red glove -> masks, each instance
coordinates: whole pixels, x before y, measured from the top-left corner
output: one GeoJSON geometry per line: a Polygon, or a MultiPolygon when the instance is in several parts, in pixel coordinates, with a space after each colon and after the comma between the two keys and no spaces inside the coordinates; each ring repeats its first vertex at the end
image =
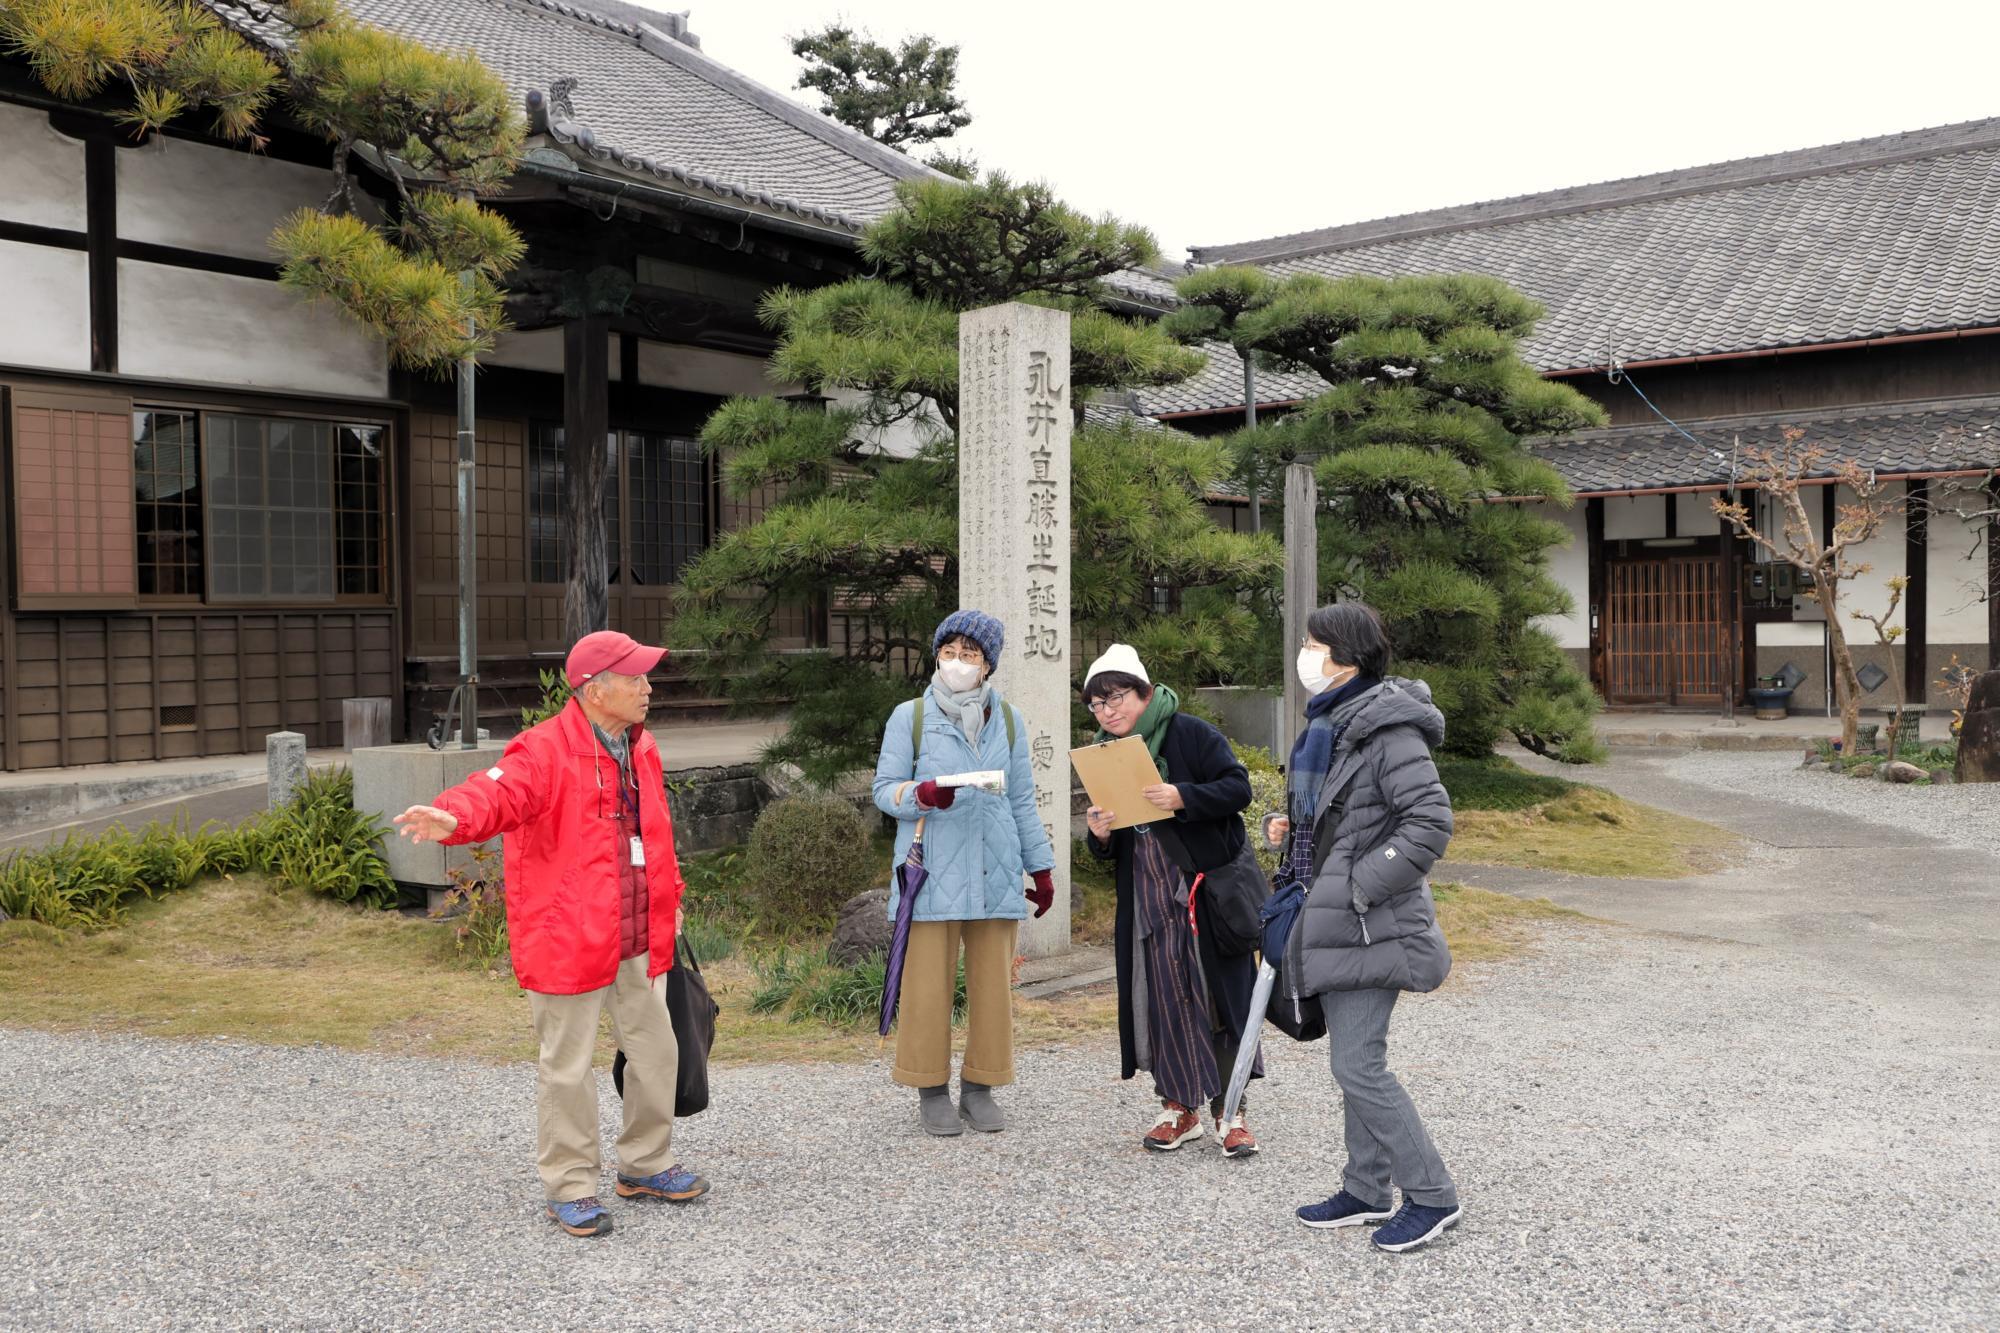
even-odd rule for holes
{"type": "Polygon", "coordinates": [[[1032,872],[1033,887],[1025,891],[1027,897],[1035,906],[1034,917],[1038,919],[1052,908],[1055,893],[1051,870],[1045,869],[1032,872]]]}
{"type": "Polygon", "coordinates": [[[939,789],[935,781],[925,780],[917,785],[916,794],[920,807],[935,809],[947,809],[952,805],[956,794],[956,788],[939,789]]]}

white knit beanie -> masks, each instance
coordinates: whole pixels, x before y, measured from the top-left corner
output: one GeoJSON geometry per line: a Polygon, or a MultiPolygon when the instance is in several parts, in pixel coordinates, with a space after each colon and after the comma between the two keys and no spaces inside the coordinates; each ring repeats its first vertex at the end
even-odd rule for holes
{"type": "Polygon", "coordinates": [[[1084,679],[1085,686],[1099,674],[1107,672],[1119,672],[1129,675],[1150,686],[1152,681],[1134,649],[1127,644],[1113,643],[1089,668],[1084,679]]]}

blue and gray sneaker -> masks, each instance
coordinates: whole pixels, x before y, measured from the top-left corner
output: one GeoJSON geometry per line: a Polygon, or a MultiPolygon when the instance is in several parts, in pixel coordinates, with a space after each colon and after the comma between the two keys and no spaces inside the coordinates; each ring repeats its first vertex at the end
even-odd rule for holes
{"type": "Polygon", "coordinates": [[[1313,1229],[1330,1229],[1386,1220],[1392,1216],[1392,1210],[1385,1206],[1369,1205],[1344,1189],[1324,1202],[1304,1206],[1296,1210],[1296,1215],[1303,1224],[1313,1229]]]}
{"type": "Polygon", "coordinates": [[[1462,1208],[1456,1205],[1447,1208],[1422,1205],[1406,1199],[1398,1214],[1376,1231],[1372,1239],[1378,1249],[1391,1252],[1401,1252],[1418,1248],[1430,1242],[1459,1221],[1462,1215],[1462,1208]]]}
{"type": "Polygon", "coordinates": [[[619,1173],[616,1178],[615,1188],[618,1195],[625,1198],[654,1198],[683,1203],[698,1198],[710,1188],[705,1180],[677,1163],[660,1172],[646,1177],[634,1177],[619,1173]]]}
{"type": "Polygon", "coordinates": [[[612,1229],[612,1219],[595,1196],[563,1202],[550,1201],[547,1205],[548,1216],[567,1232],[575,1236],[588,1237],[608,1234],[612,1229]]]}

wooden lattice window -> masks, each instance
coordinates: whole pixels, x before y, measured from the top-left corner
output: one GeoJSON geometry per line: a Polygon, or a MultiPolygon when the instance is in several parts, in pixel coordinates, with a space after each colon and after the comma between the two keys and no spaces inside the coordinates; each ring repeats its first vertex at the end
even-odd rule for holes
{"type": "MultiPolygon", "coordinates": [[[[538,424],[530,432],[527,475],[528,535],[528,578],[531,583],[564,583],[568,577],[566,553],[568,479],[564,458],[564,429],[558,425],[538,424]]],[[[621,566],[619,509],[620,483],[618,434],[607,435],[606,479],[601,509],[606,531],[607,561],[610,582],[619,583],[621,566]]]]}
{"type": "Polygon", "coordinates": [[[136,603],[135,506],[131,405],[128,398],[17,392],[13,400],[14,542],[19,558],[17,605],[22,609],[121,608],[136,603]]]}
{"type": "Polygon", "coordinates": [[[334,518],[337,589],[342,596],[380,596],[385,590],[387,559],[387,536],[383,447],[386,433],[380,425],[345,425],[338,427],[334,518]]]}
{"type": "Polygon", "coordinates": [[[137,531],[138,593],[146,598],[199,598],[203,591],[203,515],[197,417],[194,412],[142,409],[133,412],[133,460],[137,531]]]}
{"type": "Polygon", "coordinates": [[[207,503],[209,585],[214,600],[313,601],[342,596],[381,597],[388,583],[383,426],[307,419],[213,413],[206,416],[202,458],[207,503]]]}
{"type": "Polygon", "coordinates": [[[627,435],[626,463],[627,516],[631,527],[630,575],[637,586],[665,587],[677,583],[682,567],[705,549],[709,539],[708,466],[697,441],[651,434],[627,435]]]}

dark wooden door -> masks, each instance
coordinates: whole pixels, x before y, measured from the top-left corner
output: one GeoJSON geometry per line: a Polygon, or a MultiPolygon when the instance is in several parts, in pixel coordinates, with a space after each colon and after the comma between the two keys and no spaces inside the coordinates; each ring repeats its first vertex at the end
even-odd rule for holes
{"type": "Polygon", "coordinates": [[[1723,560],[1713,556],[1614,558],[1606,563],[1605,673],[1604,692],[1609,703],[1672,705],[1720,704],[1727,674],[1726,604],[1723,560]]]}

